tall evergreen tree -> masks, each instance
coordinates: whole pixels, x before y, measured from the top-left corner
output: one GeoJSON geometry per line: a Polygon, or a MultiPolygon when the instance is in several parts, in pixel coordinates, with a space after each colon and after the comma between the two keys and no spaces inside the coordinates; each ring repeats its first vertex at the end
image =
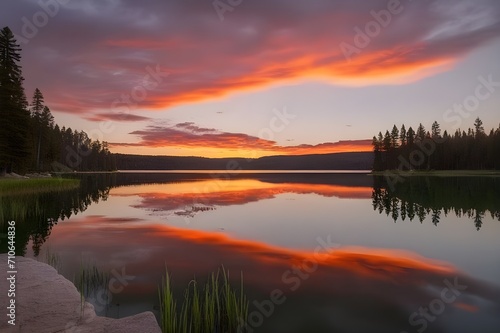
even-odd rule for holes
{"type": "Polygon", "coordinates": [[[407,141],[407,132],[404,124],[403,124],[400,131],[400,142],[402,146],[405,146],[407,141]]]}
{"type": "Polygon", "coordinates": [[[425,127],[420,123],[418,129],[417,127],[416,138],[417,140],[422,141],[425,139],[426,135],[425,127]]]}
{"type": "Polygon", "coordinates": [[[412,127],[409,127],[407,134],[407,144],[411,147],[414,143],[415,137],[415,133],[412,127]]]}
{"type": "Polygon", "coordinates": [[[383,150],[387,152],[391,149],[391,145],[392,139],[391,141],[391,136],[388,130],[385,133],[383,141],[383,150]]]}
{"type": "Polygon", "coordinates": [[[395,149],[396,148],[398,148],[399,144],[398,145],[399,135],[399,131],[395,124],[391,131],[391,147],[395,149]]]}
{"type": "Polygon", "coordinates": [[[43,127],[42,120],[42,112],[44,108],[44,99],[43,95],[40,90],[36,87],[33,97],[31,107],[31,115],[34,122],[36,133],[35,132],[36,140],[35,144],[36,146],[36,169],[40,171],[40,158],[42,138],[43,127]]]}
{"type": "Polygon", "coordinates": [[[475,129],[475,133],[476,137],[485,135],[483,124],[483,123],[479,117],[478,116],[475,120],[474,125],[475,129]]]}
{"type": "Polygon", "coordinates": [[[0,138],[0,173],[23,170],[27,167],[27,162],[31,153],[29,142],[30,118],[23,86],[22,68],[20,64],[21,56],[20,54],[21,50],[11,30],[7,26],[0,31],[0,138]]]}
{"type": "Polygon", "coordinates": [[[431,134],[432,138],[439,138],[441,134],[441,131],[439,123],[436,121],[434,121],[431,128],[431,134]]]}
{"type": "Polygon", "coordinates": [[[376,136],[373,136],[372,143],[372,144],[374,148],[374,159],[373,170],[376,171],[382,170],[381,149],[382,151],[382,142],[378,140],[376,136]]]}

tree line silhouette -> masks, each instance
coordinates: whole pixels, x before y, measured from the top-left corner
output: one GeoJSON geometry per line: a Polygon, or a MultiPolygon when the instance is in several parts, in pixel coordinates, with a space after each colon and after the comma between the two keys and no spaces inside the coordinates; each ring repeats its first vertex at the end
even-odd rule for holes
{"type": "Polygon", "coordinates": [[[435,121],[431,127],[431,131],[426,130],[424,126],[420,123],[416,131],[412,127],[408,128],[403,124],[399,130],[395,124],[391,131],[386,130],[385,134],[380,133],[373,137],[372,143],[374,151],[374,159],[373,170],[377,171],[398,169],[402,171],[415,170],[500,170],[500,126],[486,134],[481,119],[477,118],[474,123],[474,128],[463,131],[458,128],[452,136],[445,130],[442,134],[439,123],[435,121]]]}
{"type": "Polygon", "coordinates": [[[98,170],[115,170],[114,156],[109,152],[107,143],[91,140],[85,132],[63,127],[61,128],[54,122],[54,118],[49,107],[45,103],[43,95],[39,88],[35,89],[31,103],[28,102],[23,85],[24,78],[22,74],[21,59],[21,49],[10,29],[6,26],[0,32],[0,175],[7,172],[46,171],[60,171],[77,170],[81,171],[98,170]]]}

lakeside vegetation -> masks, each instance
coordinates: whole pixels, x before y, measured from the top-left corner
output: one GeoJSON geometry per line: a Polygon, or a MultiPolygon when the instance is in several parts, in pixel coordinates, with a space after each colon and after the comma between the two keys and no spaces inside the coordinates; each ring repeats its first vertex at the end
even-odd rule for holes
{"type": "Polygon", "coordinates": [[[0,196],[12,195],[33,194],[51,192],[57,192],[70,190],[78,188],[80,185],[80,179],[58,178],[38,178],[22,179],[0,178],[0,196]]]}
{"type": "MultiPolygon", "coordinates": [[[[26,190],[21,190],[16,193],[2,190],[0,197],[0,233],[7,233],[7,221],[16,220],[16,255],[25,255],[27,245],[31,242],[33,252],[36,258],[40,252],[42,246],[48,238],[54,225],[75,215],[86,210],[91,204],[107,198],[113,179],[112,175],[86,175],[78,179],[14,179],[0,179],[0,186],[11,187],[10,182],[27,182],[20,185],[24,186],[34,180],[36,185],[39,181],[53,183],[60,188],[57,190],[39,191],[40,186],[31,186],[26,190]],[[74,187],[70,184],[80,184],[74,187]]],[[[0,253],[7,253],[7,242],[0,242],[0,253]]]]}
{"type": "Polygon", "coordinates": [[[223,333],[244,332],[239,329],[240,324],[246,322],[248,314],[249,303],[243,291],[243,277],[241,274],[240,287],[239,291],[232,287],[229,280],[229,274],[223,267],[216,273],[212,273],[209,277],[203,289],[198,286],[198,282],[195,280],[190,281],[184,295],[184,300],[179,310],[175,299],[171,280],[171,276],[167,270],[159,289],[160,307],[160,325],[163,333],[195,333],[216,332],[223,333]]]}
{"type": "Polygon", "coordinates": [[[81,306],[82,312],[86,300],[87,301],[94,305],[96,313],[104,310],[104,314],[106,315],[111,301],[109,294],[109,285],[111,278],[110,273],[102,270],[94,263],[81,261],[79,273],[73,277],[73,282],[80,294],[81,306]],[[94,303],[99,301],[99,304],[94,303]]]}

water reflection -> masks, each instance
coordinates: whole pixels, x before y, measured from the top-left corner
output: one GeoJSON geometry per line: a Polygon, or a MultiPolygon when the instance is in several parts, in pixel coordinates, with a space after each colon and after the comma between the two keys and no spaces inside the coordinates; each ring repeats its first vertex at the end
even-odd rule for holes
{"type": "Polygon", "coordinates": [[[106,175],[82,175],[82,188],[74,191],[22,197],[0,196],[0,214],[3,220],[16,219],[18,227],[17,242],[26,245],[20,254],[39,256],[43,244],[61,257],[62,273],[70,279],[79,271],[82,260],[93,263],[106,274],[123,271],[135,278],[118,293],[113,293],[105,306],[97,307],[99,314],[117,317],[157,309],[157,287],[167,264],[179,294],[195,275],[200,281],[223,264],[237,280],[241,270],[250,299],[258,303],[268,300],[273,289],[281,289],[286,298],[256,332],[290,333],[309,332],[417,332],[421,326],[408,323],[411,314],[440,297],[446,279],[468,286],[458,298],[446,306],[445,312],[430,323],[425,332],[497,332],[500,325],[500,292],[497,283],[499,272],[495,263],[498,244],[492,223],[486,223],[489,214],[498,219],[499,180],[492,178],[408,178],[393,189],[383,179],[362,175],[309,175],[293,174],[243,175],[167,174],[110,174],[106,175]],[[476,227],[485,220],[484,230],[493,231],[477,233],[461,227],[459,218],[444,218],[450,215],[478,217],[476,227]],[[405,223],[392,224],[391,220],[430,220],[441,228],[405,223]],[[314,248],[321,244],[317,238],[330,245],[315,254],[314,248]],[[191,224],[175,223],[179,217],[190,216],[191,224]],[[25,248],[30,240],[33,249],[25,248]]]}
{"type": "Polygon", "coordinates": [[[113,189],[112,195],[125,197],[130,196],[137,196],[141,198],[140,203],[134,204],[133,207],[140,208],[156,213],[173,211],[176,215],[192,217],[198,213],[213,210],[220,206],[244,205],[250,203],[274,198],[278,195],[287,193],[298,194],[314,194],[326,197],[334,197],[348,199],[370,199],[372,187],[354,186],[349,186],[329,184],[285,183],[270,183],[252,179],[236,180],[201,180],[178,184],[170,184],[133,186],[113,189]]]}
{"type": "MultiPolygon", "coordinates": [[[[92,204],[108,198],[111,189],[114,189],[114,196],[128,196],[139,195],[143,201],[135,206],[154,212],[174,211],[178,215],[191,218],[198,213],[212,210],[219,206],[238,205],[272,198],[281,193],[315,193],[326,196],[334,196],[348,198],[370,198],[371,181],[368,177],[356,175],[290,174],[257,174],[251,175],[196,173],[177,174],[151,173],[109,173],[105,174],[84,174],[66,175],[66,177],[78,178],[82,181],[79,189],[38,194],[10,195],[3,192],[0,196],[0,234],[6,235],[9,220],[16,220],[16,255],[25,255],[27,245],[31,241],[34,254],[38,256],[42,245],[50,235],[54,225],[86,210],[92,204]],[[138,188],[133,185],[148,185],[138,188]]],[[[7,253],[7,242],[0,240],[0,253],[7,253]]]]}
{"type": "MultiPolygon", "coordinates": [[[[28,242],[32,241],[32,249],[36,256],[39,254],[41,247],[50,235],[53,227],[60,221],[64,221],[77,214],[84,211],[93,203],[97,203],[101,200],[106,200],[113,182],[113,175],[107,175],[83,176],[80,188],[78,189],[59,192],[49,192],[37,194],[12,195],[0,194],[0,216],[1,230],[5,235],[7,231],[7,225],[6,221],[16,220],[16,255],[25,255],[28,242]]],[[[0,252],[3,253],[7,252],[7,243],[2,240],[0,252]]]]}
{"type": "MultiPolygon", "coordinates": [[[[383,250],[359,247],[330,247],[327,235],[318,243],[319,251],[290,250],[254,241],[237,240],[221,233],[176,228],[160,224],[141,224],[133,219],[116,220],[100,216],[87,216],[57,228],[50,246],[62,250],[64,261],[75,267],[65,266],[70,270],[78,270],[77,263],[71,259],[84,254],[109,271],[114,270],[123,271],[134,279],[122,292],[114,294],[107,310],[109,316],[118,316],[111,304],[120,304],[120,315],[128,315],[147,310],[154,310],[157,306],[157,288],[166,264],[173,275],[175,287],[179,294],[189,280],[195,276],[200,280],[223,264],[237,282],[240,271],[244,274],[245,288],[251,299],[259,304],[269,299],[270,292],[277,289],[283,292],[286,298],[256,332],[292,333],[299,332],[399,332],[403,330],[414,330],[421,326],[411,326],[408,321],[409,315],[441,296],[447,280],[467,287],[455,301],[447,304],[446,315],[438,318],[429,327],[428,332],[467,332],[455,327],[456,322],[468,327],[474,323],[480,332],[494,332],[491,328],[500,326],[500,319],[495,314],[500,308],[500,289],[475,279],[461,272],[448,263],[427,259],[410,252],[397,250],[383,250]]],[[[256,309],[254,302],[251,311],[256,309]]]]}
{"type": "Polygon", "coordinates": [[[419,177],[415,176],[407,178],[395,185],[391,185],[386,177],[375,177],[372,198],[373,209],[390,217],[395,221],[408,219],[412,221],[417,217],[421,224],[429,215],[433,224],[437,226],[443,216],[453,213],[458,217],[465,216],[472,220],[477,230],[481,229],[484,217],[488,214],[494,219],[500,220],[500,177],[419,177]]]}

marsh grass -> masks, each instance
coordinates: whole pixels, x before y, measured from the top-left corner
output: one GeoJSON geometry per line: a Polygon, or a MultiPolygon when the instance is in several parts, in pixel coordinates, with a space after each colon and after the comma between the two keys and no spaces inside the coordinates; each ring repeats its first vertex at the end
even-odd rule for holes
{"type": "Polygon", "coordinates": [[[52,178],[35,178],[33,179],[0,179],[0,195],[10,195],[31,194],[35,194],[49,192],[70,190],[80,187],[80,180],[76,179],[52,178]]]}
{"type": "Polygon", "coordinates": [[[232,287],[229,281],[229,274],[223,267],[215,273],[211,273],[205,285],[202,289],[196,280],[191,280],[184,294],[182,306],[178,308],[173,292],[171,277],[167,269],[159,290],[161,319],[160,322],[163,333],[234,333],[238,331],[238,326],[247,320],[249,304],[243,289],[243,276],[240,277],[240,286],[239,290],[232,287]]]}
{"type": "Polygon", "coordinates": [[[58,254],[51,251],[50,248],[47,248],[45,252],[45,255],[42,261],[49,265],[53,267],[59,272],[59,271],[61,268],[61,260],[59,255],[58,254]]]}
{"type": "MultiPolygon", "coordinates": [[[[81,299],[81,309],[83,313],[84,304],[86,299],[93,299],[97,300],[97,297],[101,291],[107,291],[109,286],[110,274],[99,269],[95,264],[91,263],[86,263],[82,262],[80,268],[78,275],[74,277],[73,282],[77,289],[80,293],[81,299]]],[[[103,292],[100,296],[99,300],[108,303],[110,300],[107,299],[109,292],[103,292]]]]}

